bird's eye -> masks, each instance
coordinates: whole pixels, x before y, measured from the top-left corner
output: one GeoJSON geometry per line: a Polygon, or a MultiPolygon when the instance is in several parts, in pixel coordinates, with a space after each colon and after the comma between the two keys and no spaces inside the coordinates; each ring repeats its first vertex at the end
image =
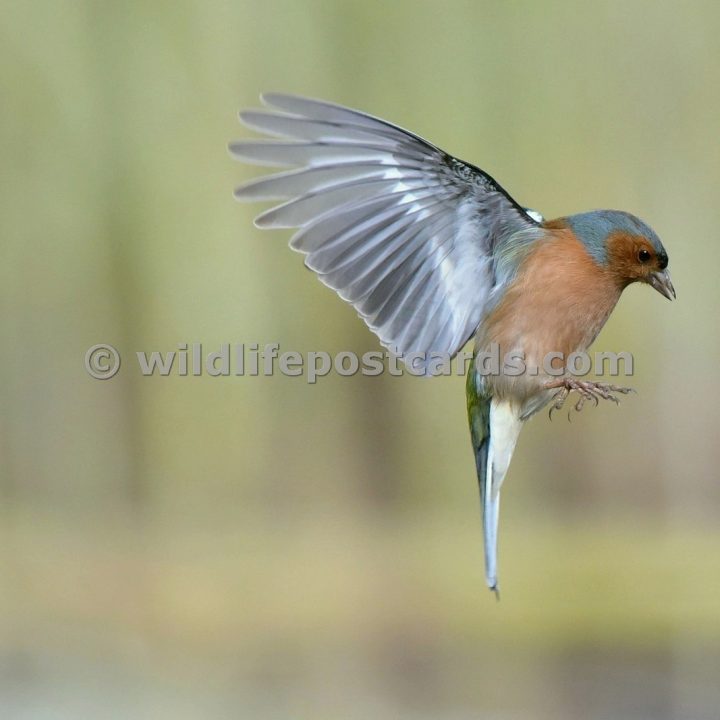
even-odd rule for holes
{"type": "Polygon", "coordinates": [[[641,263],[645,263],[649,261],[651,256],[650,252],[649,251],[645,249],[641,249],[638,254],[638,258],[641,263]]]}

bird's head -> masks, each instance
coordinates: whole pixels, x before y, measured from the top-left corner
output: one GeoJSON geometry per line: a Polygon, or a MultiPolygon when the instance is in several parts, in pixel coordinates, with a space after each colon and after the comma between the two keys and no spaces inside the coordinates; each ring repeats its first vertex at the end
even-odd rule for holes
{"type": "Polygon", "coordinates": [[[668,256],[660,240],[654,231],[637,217],[621,211],[605,210],[597,210],[565,218],[567,224],[597,262],[614,275],[621,287],[639,281],[650,285],[671,301],[676,295],[667,269],[668,263],[668,256]]]}

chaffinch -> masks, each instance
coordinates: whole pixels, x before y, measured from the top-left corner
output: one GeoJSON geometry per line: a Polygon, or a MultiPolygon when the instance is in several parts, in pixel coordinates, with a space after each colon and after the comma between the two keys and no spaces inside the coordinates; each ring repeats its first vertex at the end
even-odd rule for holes
{"type": "Polygon", "coordinates": [[[432,353],[453,356],[473,337],[475,358],[496,348],[503,358],[510,352],[523,359],[525,372],[484,373],[474,361],[467,374],[467,408],[481,498],[487,586],[497,593],[497,535],[500,491],[522,424],[547,404],[558,410],[572,391],[579,395],[576,410],[587,400],[612,399],[630,389],[574,378],[563,363],[571,353],[585,351],[599,333],[625,287],[634,282],[646,282],[670,300],[676,296],[668,272],[668,256],[657,234],[636,216],[616,210],[598,210],[549,221],[519,204],[488,173],[450,155],[409,131],[361,112],[330,103],[282,94],[265,94],[261,99],[271,110],[241,112],[244,125],[280,139],[232,142],[230,149],[235,158],[261,165],[301,168],[258,178],[236,189],[238,200],[284,200],[255,219],[259,228],[298,228],[289,245],[305,255],[305,264],[354,308],[384,346],[403,356],[413,356],[416,369],[427,371],[432,353]],[[551,354],[555,363],[549,367],[543,361],[551,354]]]}

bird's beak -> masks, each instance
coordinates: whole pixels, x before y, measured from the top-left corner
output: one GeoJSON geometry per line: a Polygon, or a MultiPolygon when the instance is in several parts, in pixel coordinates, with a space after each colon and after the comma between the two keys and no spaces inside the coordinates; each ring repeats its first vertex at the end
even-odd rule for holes
{"type": "Polygon", "coordinates": [[[648,281],[651,286],[668,299],[672,300],[676,298],[676,293],[667,270],[650,273],[648,281]]]}

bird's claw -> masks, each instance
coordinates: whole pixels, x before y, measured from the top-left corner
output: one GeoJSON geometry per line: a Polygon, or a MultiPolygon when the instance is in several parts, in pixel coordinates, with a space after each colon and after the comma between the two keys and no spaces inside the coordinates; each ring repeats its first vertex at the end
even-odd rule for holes
{"type": "Polygon", "coordinates": [[[549,412],[551,420],[553,411],[562,409],[571,392],[578,392],[579,398],[573,407],[576,412],[580,412],[588,400],[592,400],[597,407],[600,399],[607,400],[619,404],[618,394],[627,394],[635,391],[631,388],[618,386],[601,382],[585,381],[574,378],[563,378],[563,379],[546,383],[545,388],[550,389],[559,388],[557,393],[552,397],[553,403],[549,412]]]}

